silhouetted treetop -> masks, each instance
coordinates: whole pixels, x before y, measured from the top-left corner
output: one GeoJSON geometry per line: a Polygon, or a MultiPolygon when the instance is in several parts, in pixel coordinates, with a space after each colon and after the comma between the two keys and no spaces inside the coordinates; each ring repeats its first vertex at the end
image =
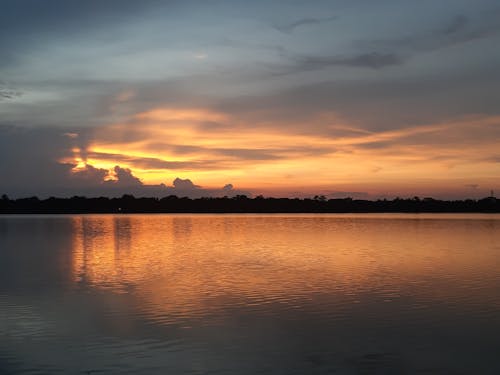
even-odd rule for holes
{"type": "Polygon", "coordinates": [[[120,198],[109,198],[105,197],[89,198],[78,196],[74,196],[70,198],[61,198],[51,197],[47,199],[41,199],[34,197],[11,199],[5,194],[0,198],[0,214],[19,214],[42,213],[60,214],[73,213],[361,213],[394,212],[500,212],[500,201],[494,197],[489,197],[477,200],[470,199],[460,200],[439,200],[428,197],[422,199],[415,197],[407,199],[397,198],[390,200],[385,199],[372,201],[368,200],[355,200],[351,198],[335,199],[328,199],[324,196],[316,196],[312,199],[308,198],[301,199],[295,198],[266,198],[260,195],[254,198],[250,198],[245,195],[238,195],[232,198],[224,197],[207,197],[194,199],[172,195],[160,198],[153,197],[147,198],[137,198],[127,193],[120,198]]]}

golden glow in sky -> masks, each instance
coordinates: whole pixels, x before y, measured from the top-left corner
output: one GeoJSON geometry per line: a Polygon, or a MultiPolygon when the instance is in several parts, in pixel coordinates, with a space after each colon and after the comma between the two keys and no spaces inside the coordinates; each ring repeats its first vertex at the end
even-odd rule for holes
{"type": "Polygon", "coordinates": [[[0,11],[2,50],[2,76],[0,80],[0,159],[9,161],[0,165],[0,193],[20,196],[123,195],[134,184],[134,194],[152,194],[155,187],[170,187],[176,177],[211,191],[232,184],[236,190],[269,196],[341,196],[391,197],[480,198],[500,189],[500,48],[500,22],[498,8],[492,0],[421,2],[368,1],[354,6],[348,2],[287,2],[223,1],[216,7],[210,2],[131,1],[130,6],[122,4],[124,0],[70,2],[46,0],[47,6],[28,6],[13,0],[0,11]]]}
{"type": "Polygon", "coordinates": [[[500,117],[471,116],[438,123],[378,132],[370,132],[345,123],[332,113],[322,113],[311,118],[307,124],[297,122],[292,119],[280,123],[258,122],[252,124],[225,113],[201,108],[157,108],[149,111],[138,113],[122,123],[97,128],[85,148],[74,146],[72,155],[60,161],[75,165],[74,171],[82,170],[88,165],[109,171],[106,179],[114,179],[113,168],[117,165],[131,170],[132,174],[148,185],[167,184],[177,177],[187,178],[204,187],[219,187],[229,182],[252,192],[279,195],[285,195],[304,190],[362,189],[372,194],[394,191],[411,194],[412,189],[418,188],[428,192],[450,189],[450,183],[461,187],[470,182],[491,184],[500,173],[500,168],[493,158],[498,146],[494,139],[488,139],[488,134],[498,129],[500,117]]]}

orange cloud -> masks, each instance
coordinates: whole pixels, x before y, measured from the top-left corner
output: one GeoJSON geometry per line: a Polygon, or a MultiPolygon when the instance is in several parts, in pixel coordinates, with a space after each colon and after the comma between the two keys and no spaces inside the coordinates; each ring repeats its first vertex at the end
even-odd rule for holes
{"type": "Polygon", "coordinates": [[[290,192],[295,190],[339,189],[353,191],[361,189],[375,193],[425,191],[468,184],[498,184],[500,173],[496,140],[500,135],[500,116],[471,116],[444,122],[375,133],[344,123],[331,113],[324,113],[310,119],[312,129],[329,129],[331,135],[306,130],[294,122],[246,123],[227,114],[207,109],[193,108],[158,108],[131,116],[128,121],[97,129],[86,150],[75,150],[72,156],[65,159],[80,168],[86,163],[102,169],[112,170],[116,165],[129,169],[147,185],[171,181],[178,176],[191,179],[204,186],[220,186],[229,180],[239,186],[257,192],[290,192]]]}

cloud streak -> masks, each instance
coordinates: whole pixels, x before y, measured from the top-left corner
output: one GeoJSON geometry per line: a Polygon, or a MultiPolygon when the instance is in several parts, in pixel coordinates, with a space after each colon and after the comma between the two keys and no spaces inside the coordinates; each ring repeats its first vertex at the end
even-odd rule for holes
{"type": "Polygon", "coordinates": [[[457,15],[448,20],[441,26],[430,31],[412,35],[388,39],[358,41],[357,44],[362,48],[373,48],[383,50],[390,50],[398,52],[404,51],[411,52],[415,54],[421,52],[429,52],[486,38],[500,34],[500,12],[496,11],[492,11],[478,17],[474,22],[470,18],[463,14],[457,15]]]}
{"type": "MultiPolygon", "coordinates": [[[[318,70],[337,66],[342,67],[380,69],[395,66],[402,65],[419,53],[435,51],[444,48],[490,37],[500,33],[500,12],[494,11],[488,14],[483,14],[480,19],[473,23],[467,16],[460,14],[452,18],[441,27],[429,32],[385,40],[371,40],[359,41],[354,44],[367,52],[352,53],[348,55],[332,55],[328,56],[310,55],[303,56],[282,52],[283,56],[287,57],[291,64],[271,67],[274,75],[286,75],[318,70]]],[[[303,19],[289,24],[280,31],[291,32],[296,27],[306,24],[323,22],[328,19],[303,19]]]]}
{"type": "Polygon", "coordinates": [[[5,100],[12,99],[18,97],[19,97],[23,94],[20,91],[13,89],[6,84],[0,81],[0,101],[5,100]]]}
{"type": "Polygon", "coordinates": [[[279,31],[286,33],[291,33],[298,28],[309,25],[315,25],[323,23],[330,22],[336,19],[336,16],[329,16],[331,17],[315,18],[310,17],[308,18],[301,18],[288,23],[273,26],[279,31]]]}

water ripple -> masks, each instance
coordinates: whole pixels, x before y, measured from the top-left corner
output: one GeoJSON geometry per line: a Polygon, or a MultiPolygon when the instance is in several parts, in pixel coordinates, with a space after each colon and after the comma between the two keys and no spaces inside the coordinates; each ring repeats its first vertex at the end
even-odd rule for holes
{"type": "Polygon", "coordinates": [[[0,240],[0,373],[129,374],[212,374],[435,373],[500,373],[496,350],[500,345],[500,280],[498,257],[500,246],[500,215],[266,215],[93,215],[87,216],[3,218],[3,229],[0,240]]]}

